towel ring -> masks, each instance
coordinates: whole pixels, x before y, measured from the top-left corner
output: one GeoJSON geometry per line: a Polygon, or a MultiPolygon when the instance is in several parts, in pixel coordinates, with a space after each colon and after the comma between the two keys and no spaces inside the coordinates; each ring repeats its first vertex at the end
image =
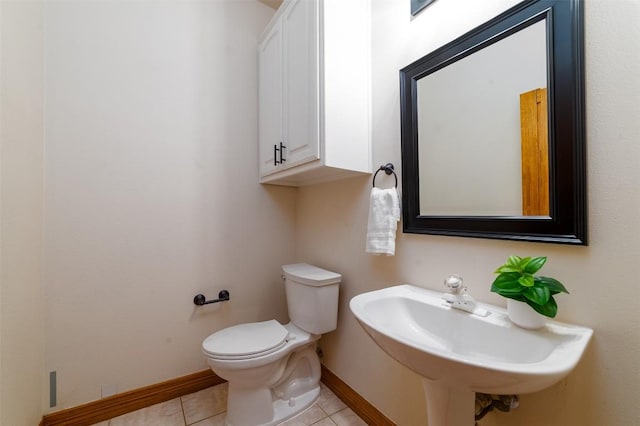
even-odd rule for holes
{"type": "Polygon", "coordinates": [[[395,187],[397,188],[398,183],[397,176],[394,170],[394,166],[392,163],[388,163],[384,165],[381,165],[375,173],[373,177],[373,187],[375,187],[375,180],[377,175],[380,171],[384,171],[387,175],[389,175],[393,174],[395,179],[395,187]]]}

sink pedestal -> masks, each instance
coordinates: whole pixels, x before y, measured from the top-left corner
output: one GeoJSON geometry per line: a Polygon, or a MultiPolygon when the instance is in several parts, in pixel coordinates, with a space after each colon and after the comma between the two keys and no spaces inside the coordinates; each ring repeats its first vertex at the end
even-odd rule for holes
{"type": "Polygon", "coordinates": [[[428,426],[473,426],[475,423],[475,392],[469,390],[453,388],[441,382],[423,378],[423,386],[425,391],[427,410],[428,426]]]}

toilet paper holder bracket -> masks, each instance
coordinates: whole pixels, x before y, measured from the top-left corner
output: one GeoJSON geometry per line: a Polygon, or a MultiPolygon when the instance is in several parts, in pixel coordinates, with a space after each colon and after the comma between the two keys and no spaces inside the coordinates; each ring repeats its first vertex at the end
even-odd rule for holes
{"type": "Polygon", "coordinates": [[[218,299],[206,300],[206,297],[202,294],[197,294],[193,300],[194,304],[200,306],[208,304],[216,303],[230,300],[230,294],[228,290],[221,290],[218,295],[218,299]]]}

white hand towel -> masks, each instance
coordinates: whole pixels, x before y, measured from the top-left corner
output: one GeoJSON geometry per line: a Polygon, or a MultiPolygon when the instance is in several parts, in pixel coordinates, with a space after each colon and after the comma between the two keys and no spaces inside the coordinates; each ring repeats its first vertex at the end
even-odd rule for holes
{"type": "Polygon", "coordinates": [[[397,228],[397,224],[400,218],[400,204],[398,192],[396,188],[384,189],[373,187],[370,196],[370,202],[367,231],[366,252],[374,254],[383,254],[393,256],[395,253],[395,237],[397,228]]]}

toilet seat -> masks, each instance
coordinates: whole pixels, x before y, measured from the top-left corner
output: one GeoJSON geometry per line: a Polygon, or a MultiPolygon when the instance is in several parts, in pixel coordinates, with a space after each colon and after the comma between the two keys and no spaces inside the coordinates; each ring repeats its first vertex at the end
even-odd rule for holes
{"type": "Polygon", "coordinates": [[[214,333],[205,339],[202,346],[204,354],[211,358],[223,360],[236,360],[249,359],[266,355],[279,350],[287,344],[289,333],[285,327],[275,320],[268,321],[242,324],[229,327],[214,333]]]}

